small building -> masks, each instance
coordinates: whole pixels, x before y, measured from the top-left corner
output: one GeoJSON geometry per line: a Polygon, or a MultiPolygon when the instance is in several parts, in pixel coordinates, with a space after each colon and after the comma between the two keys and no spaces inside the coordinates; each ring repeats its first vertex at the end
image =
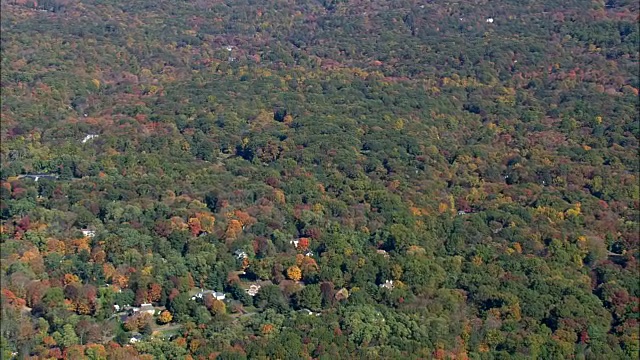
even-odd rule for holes
{"type": "Polygon", "coordinates": [[[152,304],[142,304],[138,310],[139,311],[135,311],[134,309],[134,312],[146,313],[153,316],[155,313],[155,309],[152,304]]]}
{"type": "Polygon", "coordinates": [[[382,249],[378,249],[377,251],[376,249],[376,253],[382,255],[386,258],[389,258],[390,257],[387,251],[386,251],[382,249]]]}
{"type": "Polygon", "coordinates": [[[306,309],[302,309],[298,311],[309,316],[314,316],[312,315],[319,316],[320,316],[320,313],[316,313],[310,310],[305,308],[306,309]]]}
{"type": "Polygon", "coordinates": [[[142,339],[142,334],[135,332],[133,334],[132,332],[132,337],[130,338],[129,343],[134,344],[140,342],[142,339]]]}
{"type": "Polygon", "coordinates": [[[492,18],[487,18],[486,21],[488,23],[493,23],[494,21],[494,19],[492,18]]]}
{"type": "Polygon", "coordinates": [[[58,175],[46,174],[26,174],[24,175],[18,175],[18,178],[28,178],[32,179],[37,182],[40,178],[54,180],[58,179],[58,175]]]}
{"type": "Polygon", "coordinates": [[[86,142],[95,138],[99,137],[99,135],[95,135],[89,134],[90,135],[86,135],[84,139],[83,138],[82,143],[86,143],[86,142]]]}
{"type": "Polygon", "coordinates": [[[234,254],[238,259],[246,259],[248,256],[246,252],[239,249],[235,251],[234,254]]]}
{"type": "Polygon", "coordinates": [[[466,215],[467,213],[465,211],[461,210],[459,212],[458,210],[458,215],[462,216],[460,215],[466,215]]]}
{"type": "Polygon", "coordinates": [[[248,289],[246,289],[247,294],[251,296],[255,296],[259,291],[261,287],[261,286],[256,284],[252,284],[248,289]]]}
{"type": "Polygon", "coordinates": [[[394,288],[393,280],[385,280],[385,282],[386,283],[378,285],[382,288],[385,288],[391,290],[394,288]]]}
{"type": "Polygon", "coordinates": [[[93,230],[84,229],[80,231],[82,232],[83,236],[88,237],[94,237],[95,235],[95,231],[93,230]]]}
{"type": "Polygon", "coordinates": [[[311,251],[307,251],[305,254],[306,257],[310,257],[314,256],[314,253],[311,251]]]}
{"type": "Polygon", "coordinates": [[[221,292],[217,292],[213,290],[204,290],[195,294],[191,299],[193,300],[200,299],[204,299],[205,296],[209,294],[212,295],[213,298],[217,300],[222,301],[226,299],[226,295],[225,294],[221,292]]]}
{"type": "Polygon", "coordinates": [[[297,248],[299,243],[299,240],[292,240],[291,239],[290,244],[293,244],[295,248],[297,248]]]}
{"type": "Polygon", "coordinates": [[[114,305],[113,306],[114,311],[119,312],[120,310],[120,306],[116,304],[114,305]]]}

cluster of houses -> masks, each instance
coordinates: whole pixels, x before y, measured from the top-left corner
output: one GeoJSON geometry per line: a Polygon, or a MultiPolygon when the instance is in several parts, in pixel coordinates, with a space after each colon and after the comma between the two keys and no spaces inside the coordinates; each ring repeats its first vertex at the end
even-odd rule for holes
{"type": "MultiPolygon", "coordinates": [[[[113,305],[114,310],[119,313],[122,312],[126,313],[120,316],[120,321],[124,322],[130,317],[139,314],[147,314],[153,317],[156,313],[156,309],[151,303],[146,303],[141,305],[138,307],[133,307],[129,305],[126,305],[122,307],[118,305],[113,305]]],[[[129,343],[133,344],[137,343],[141,341],[144,336],[138,332],[132,332],[129,339],[129,343]]]]}
{"type": "MultiPolygon", "coordinates": [[[[221,292],[217,292],[213,290],[202,290],[197,293],[190,299],[194,301],[197,300],[202,300],[207,295],[211,295],[215,299],[221,301],[226,301],[226,295],[221,292]]],[[[255,296],[259,291],[262,285],[258,284],[252,284],[244,291],[251,296],[255,296]]]]}
{"type": "MultiPolygon", "coordinates": [[[[240,249],[238,249],[232,254],[238,259],[244,259],[248,258],[248,254],[244,251],[240,249]]],[[[299,242],[301,241],[297,240],[290,240],[290,244],[294,246],[294,248],[298,248],[299,242]]],[[[308,250],[309,251],[306,251],[304,255],[308,257],[311,257],[315,255],[312,251],[308,250]]]]}

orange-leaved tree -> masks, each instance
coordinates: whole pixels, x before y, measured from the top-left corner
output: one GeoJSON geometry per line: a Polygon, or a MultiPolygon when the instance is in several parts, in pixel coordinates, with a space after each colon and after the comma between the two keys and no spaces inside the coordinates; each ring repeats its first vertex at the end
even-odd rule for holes
{"type": "Polygon", "coordinates": [[[229,220],[229,224],[225,233],[225,238],[228,240],[235,240],[241,232],[242,230],[242,223],[235,219],[229,220]]]}
{"type": "Polygon", "coordinates": [[[307,250],[310,244],[310,242],[309,238],[303,237],[304,238],[300,238],[297,247],[297,249],[302,251],[307,250]]]}
{"type": "Polygon", "coordinates": [[[157,302],[161,299],[162,291],[162,286],[157,283],[153,283],[149,285],[149,288],[147,294],[147,299],[152,302],[157,302]]]}

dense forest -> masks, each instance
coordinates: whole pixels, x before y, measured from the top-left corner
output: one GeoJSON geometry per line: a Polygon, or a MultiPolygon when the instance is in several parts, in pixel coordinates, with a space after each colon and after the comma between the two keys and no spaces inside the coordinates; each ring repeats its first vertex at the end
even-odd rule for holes
{"type": "Polygon", "coordinates": [[[637,359],[640,351],[640,280],[638,276],[640,207],[639,6],[637,0],[366,0],[1,0],[0,288],[0,359],[637,359]]]}

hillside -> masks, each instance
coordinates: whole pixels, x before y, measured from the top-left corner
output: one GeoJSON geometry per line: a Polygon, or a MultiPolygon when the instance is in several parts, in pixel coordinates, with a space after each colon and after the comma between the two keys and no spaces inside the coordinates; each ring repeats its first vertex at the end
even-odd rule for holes
{"type": "Polygon", "coordinates": [[[584,1],[242,0],[233,1],[1,0],[0,200],[1,304],[0,358],[55,359],[636,359],[640,350],[638,268],[640,236],[639,5],[631,0],[584,1]],[[225,294],[225,299],[210,295],[196,296],[203,288],[225,294]],[[134,309],[144,304],[152,304],[154,316],[134,309]]]}

